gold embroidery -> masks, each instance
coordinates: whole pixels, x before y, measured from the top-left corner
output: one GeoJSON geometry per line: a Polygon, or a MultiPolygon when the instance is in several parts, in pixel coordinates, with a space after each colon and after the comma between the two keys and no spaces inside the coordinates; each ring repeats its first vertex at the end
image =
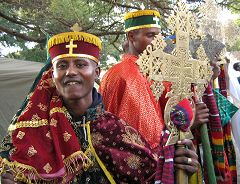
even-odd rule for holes
{"type": "Polygon", "coordinates": [[[28,152],[27,155],[30,157],[34,156],[37,152],[33,146],[32,146],[28,148],[28,152]]]}
{"type": "Polygon", "coordinates": [[[19,131],[16,137],[20,139],[24,139],[23,138],[25,135],[25,133],[21,131],[19,131]]]}
{"type": "Polygon", "coordinates": [[[41,119],[38,115],[37,113],[33,115],[31,120],[34,121],[40,120],[41,119]]]}
{"type": "Polygon", "coordinates": [[[21,114],[23,114],[27,112],[32,106],[32,103],[33,102],[29,101],[25,109],[21,114]]]}
{"type": "Polygon", "coordinates": [[[69,142],[68,141],[71,137],[72,135],[65,131],[64,135],[63,133],[64,140],[65,142],[69,142]]]}
{"type": "Polygon", "coordinates": [[[42,80],[39,85],[38,88],[38,90],[47,89],[55,86],[54,85],[54,84],[52,79],[50,78],[51,79],[42,80]]]}
{"type": "Polygon", "coordinates": [[[48,131],[46,135],[46,137],[49,137],[47,138],[52,139],[52,137],[50,131],[48,131]]]}
{"type": "Polygon", "coordinates": [[[66,112],[66,108],[62,107],[63,108],[57,107],[50,110],[50,115],[52,115],[52,114],[57,112],[61,113],[65,113],[66,112]]]}
{"type": "Polygon", "coordinates": [[[34,127],[34,128],[42,126],[48,125],[48,121],[45,119],[40,119],[42,120],[34,121],[24,121],[16,122],[16,124],[12,125],[14,124],[10,124],[9,129],[8,127],[8,131],[12,131],[19,128],[34,127]]]}
{"type": "Polygon", "coordinates": [[[41,109],[39,110],[46,111],[47,111],[47,106],[41,103],[40,102],[37,106],[41,109]]]}
{"type": "Polygon", "coordinates": [[[51,100],[51,101],[55,103],[56,102],[60,101],[60,100],[59,96],[53,96],[51,100]]]}
{"type": "Polygon", "coordinates": [[[125,161],[130,168],[135,170],[140,168],[141,164],[141,158],[140,157],[135,155],[132,155],[128,157],[125,159],[125,161]]]}
{"type": "Polygon", "coordinates": [[[127,133],[123,134],[122,133],[123,140],[124,142],[133,144],[137,144],[141,146],[145,146],[145,144],[141,139],[140,135],[134,131],[131,127],[127,126],[125,128],[125,132],[127,133]]]}
{"type": "Polygon", "coordinates": [[[50,122],[50,125],[56,127],[57,127],[57,119],[56,121],[53,117],[50,122]]]}
{"type": "Polygon", "coordinates": [[[96,146],[101,144],[103,140],[103,136],[99,133],[93,133],[91,134],[92,136],[92,140],[93,146],[96,146]]]}
{"type": "Polygon", "coordinates": [[[51,165],[48,163],[42,168],[47,172],[45,173],[49,173],[52,169],[51,165]]]}

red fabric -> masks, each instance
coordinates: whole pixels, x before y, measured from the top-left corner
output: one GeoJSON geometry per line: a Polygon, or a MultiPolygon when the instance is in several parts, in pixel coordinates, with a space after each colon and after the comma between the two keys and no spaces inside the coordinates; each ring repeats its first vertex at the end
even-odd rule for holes
{"type": "MultiPolygon", "coordinates": [[[[87,161],[87,156],[76,153],[81,150],[79,143],[74,131],[64,113],[54,112],[56,113],[50,111],[54,109],[63,107],[62,102],[57,94],[52,82],[52,70],[50,69],[43,77],[40,81],[29,101],[27,107],[19,117],[16,126],[23,122],[28,123],[32,126],[41,120],[46,120],[48,124],[37,128],[33,127],[19,128],[14,131],[12,137],[13,144],[16,149],[10,156],[11,160],[35,168],[35,170],[26,168],[25,174],[31,178],[37,180],[41,178],[46,179],[55,179],[61,178],[67,174],[68,179],[72,178],[75,172],[82,170],[83,166],[87,161]],[[77,163],[74,167],[75,171],[71,173],[68,169],[65,162],[69,158],[73,158],[72,164],[77,163]],[[69,140],[64,139],[64,135],[69,135],[69,140]],[[71,156],[77,154],[73,157],[71,156]]],[[[16,167],[16,170],[20,169],[19,171],[25,167],[24,165],[23,168],[16,167]]]]}
{"type": "MultiPolygon", "coordinates": [[[[89,43],[81,41],[73,41],[73,44],[78,46],[76,47],[78,48],[73,48],[73,54],[85,54],[93,56],[98,59],[99,59],[100,54],[100,50],[99,49],[96,45],[89,43]]],[[[49,50],[49,52],[52,59],[59,55],[66,54],[70,53],[69,52],[69,48],[66,48],[66,45],[69,45],[69,42],[65,43],[59,44],[52,46],[49,50]]]]}
{"type": "Polygon", "coordinates": [[[138,66],[135,61],[139,58],[133,55],[126,54],[123,57],[122,61],[111,68],[104,76],[101,82],[100,91],[103,97],[104,106],[106,110],[115,114],[127,122],[133,127],[139,131],[151,146],[152,148],[156,148],[159,144],[161,135],[160,135],[165,125],[163,119],[161,110],[160,103],[156,101],[154,97],[150,88],[150,84],[146,78],[140,73],[138,66]]]}

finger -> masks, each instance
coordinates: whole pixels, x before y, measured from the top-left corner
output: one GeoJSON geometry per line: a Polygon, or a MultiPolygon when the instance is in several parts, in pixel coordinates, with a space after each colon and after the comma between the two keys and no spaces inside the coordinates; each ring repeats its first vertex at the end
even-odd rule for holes
{"type": "Polygon", "coordinates": [[[198,167],[194,166],[179,164],[174,164],[176,168],[184,170],[189,174],[191,174],[195,173],[198,169],[198,167]]]}
{"type": "Polygon", "coordinates": [[[199,119],[197,122],[198,124],[202,124],[210,122],[209,121],[209,119],[207,118],[203,119],[199,119]]]}
{"type": "Polygon", "coordinates": [[[178,149],[184,151],[184,153],[190,156],[190,158],[192,154],[197,155],[196,152],[195,146],[194,145],[192,141],[193,140],[188,139],[184,139],[182,140],[177,142],[177,145],[186,145],[184,146],[190,149],[178,149]]]}
{"type": "Polygon", "coordinates": [[[205,119],[208,118],[209,118],[209,113],[201,113],[203,114],[198,114],[197,117],[199,119],[204,119],[205,117],[205,119]]]}
{"type": "Polygon", "coordinates": [[[209,113],[209,109],[207,108],[202,108],[204,109],[199,109],[195,112],[198,114],[209,113]]]}
{"type": "Polygon", "coordinates": [[[195,151],[188,149],[184,148],[186,149],[179,148],[181,149],[177,149],[175,152],[175,158],[179,157],[190,158],[197,160],[198,160],[198,156],[195,151]]]}
{"type": "Polygon", "coordinates": [[[196,109],[206,109],[207,107],[207,105],[205,103],[201,102],[200,103],[196,103],[196,109]]]}
{"type": "Polygon", "coordinates": [[[196,159],[185,157],[175,157],[174,159],[174,163],[177,164],[187,165],[194,166],[198,166],[199,163],[197,159],[195,158],[196,159]]]}

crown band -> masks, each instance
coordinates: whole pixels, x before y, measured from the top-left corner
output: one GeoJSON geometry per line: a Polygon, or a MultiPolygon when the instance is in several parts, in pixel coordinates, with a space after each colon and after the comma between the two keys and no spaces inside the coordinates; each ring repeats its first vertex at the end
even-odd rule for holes
{"type": "Polygon", "coordinates": [[[52,59],[52,63],[54,63],[56,60],[68,57],[77,57],[90,59],[97,63],[98,65],[99,61],[99,60],[93,56],[85,54],[61,54],[63,55],[59,55],[52,59]]]}

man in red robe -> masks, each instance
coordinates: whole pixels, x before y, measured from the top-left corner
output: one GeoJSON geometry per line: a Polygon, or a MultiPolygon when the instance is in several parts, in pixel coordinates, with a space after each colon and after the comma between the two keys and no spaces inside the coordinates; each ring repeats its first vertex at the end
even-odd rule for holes
{"type": "Polygon", "coordinates": [[[140,73],[138,65],[135,62],[140,54],[145,50],[146,46],[150,44],[154,37],[160,33],[160,17],[159,12],[151,10],[143,10],[135,12],[130,12],[124,16],[128,42],[128,49],[127,53],[123,55],[121,62],[112,67],[104,76],[100,86],[100,91],[103,97],[104,104],[107,110],[115,114],[128,122],[141,133],[150,144],[152,148],[156,148],[159,145],[161,132],[164,126],[160,103],[155,100],[151,90],[149,81],[140,73]]]}

